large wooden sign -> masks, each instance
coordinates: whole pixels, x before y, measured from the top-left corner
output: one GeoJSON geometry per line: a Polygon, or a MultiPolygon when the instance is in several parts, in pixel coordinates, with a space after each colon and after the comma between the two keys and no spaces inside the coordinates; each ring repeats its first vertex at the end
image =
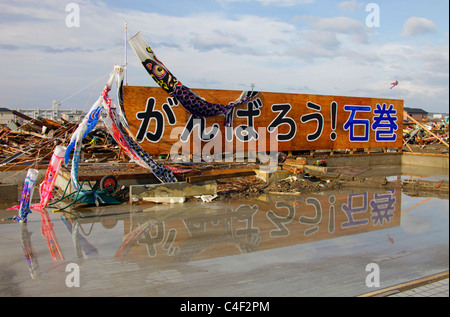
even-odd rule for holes
{"type": "MultiPolygon", "coordinates": [[[[195,118],[181,106],[179,102],[159,87],[124,86],[124,109],[130,125],[130,129],[145,151],[151,154],[185,153],[190,154],[211,153],[262,152],[347,149],[398,148],[402,147],[403,113],[403,100],[389,99],[282,93],[260,92],[255,99],[234,109],[232,128],[224,128],[225,117],[221,116],[205,118],[195,118]]],[[[192,89],[200,96],[213,103],[226,104],[240,97],[241,91],[198,89],[192,89]]]]}

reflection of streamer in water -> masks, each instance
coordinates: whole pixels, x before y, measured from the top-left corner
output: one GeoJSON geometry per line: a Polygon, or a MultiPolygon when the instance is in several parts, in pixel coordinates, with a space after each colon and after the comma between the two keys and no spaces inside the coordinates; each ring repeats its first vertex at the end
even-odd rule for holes
{"type": "Polygon", "coordinates": [[[47,244],[48,247],[53,260],[65,260],[61,250],[53,228],[54,224],[51,221],[48,213],[46,209],[39,209],[38,211],[41,215],[41,232],[43,237],[46,238],[47,244]]]}
{"type": "Polygon", "coordinates": [[[393,246],[394,242],[394,239],[388,235],[387,241],[389,241],[393,246]]]}
{"type": "Polygon", "coordinates": [[[154,224],[154,221],[149,220],[135,228],[135,229],[123,237],[123,242],[117,251],[115,255],[115,257],[124,257],[128,253],[130,249],[144,232],[145,232],[148,227],[154,224]]]}
{"type": "Polygon", "coordinates": [[[61,218],[63,222],[66,226],[69,231],[72,235],[72,237],[77,254],[78,257],[83,257],[83,254],[87,256],[93,255],[97,255],[98,254],[98,250],[83,236],[79,233],[79,224],[78,219],[72,228],[72,224],[62,215],[61,214],[61,218]]]}
{"type": "Polygon", "coordinates": [[[21,228],[20,239],[25,258],[32,280],[40,276],[39,266],[36,254],[32,246],[31,240],[30,238],[32,233],[28,231],[26,222],[21,222],[21,228]]]}

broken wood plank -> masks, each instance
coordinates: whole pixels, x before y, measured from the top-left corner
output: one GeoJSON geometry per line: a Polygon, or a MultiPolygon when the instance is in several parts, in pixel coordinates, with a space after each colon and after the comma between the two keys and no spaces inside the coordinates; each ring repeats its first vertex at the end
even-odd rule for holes
{"type": "Polygon", "coordinates": [[[46,127],[50,129],[58,129],[62,127],[62,123],[61,125],[60,123],[50,119],[41,117],[42,116],[38,116],[38,119],[42,122],[43,122],[46,127]]]}
{"type": "Polygon", "coordinates": [[[203,175],[198,175],[186,177],[186,182],[189,183],[194,183],[206,181],[211,180],[215,180],[219,179],[230,178],[248,176],[252,176],[256,175],[255,171],[253,170],[243,170],[239,171],[228,172],[222,171],[219,173],[214,173],[203,175]]]}
{"type": "Polygon", "coordinates": [[[8,163],[13,161],[24,154],[28,152],[27,150],[27,152],[19,151],[5,159],[1,162],[0,161],[0,166],[8,163]]]}
{"type": "Polygon", "coordinates": [[[449,144],[444,141],[438,136],[426,127],[420,123],[412,117],[406,112],[404,112],[404,115],[410,119],[417,124],[421,126],[424,130],[437,138],[440,142],[444,144],[448,147],[449,147],[449,144]]]}

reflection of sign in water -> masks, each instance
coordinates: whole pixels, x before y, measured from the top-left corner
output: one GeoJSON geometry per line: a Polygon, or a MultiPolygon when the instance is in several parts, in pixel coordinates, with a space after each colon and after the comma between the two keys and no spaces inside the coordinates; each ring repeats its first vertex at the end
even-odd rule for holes
{"type": "MultiPolygon", "coordinates": [[[[402,122],[403,104],[402,100],[317,95],[291,94],[260,92],[257,99],[235,108],[231,133],[224,126],[224,116],[196,119],[188,112],[172,97],[160,88],[148,87],[124,86],[124,106],[131,129],[143,148],[150,154],[169,153],[176,141],[187,142],[197,138],[203,143],[215,140],[222,145],[221,152],[249,147],[251,142],[255,142],[259,145],[253,148],[270,150],[269,143],[270,135],[275,133],[278,144],[278,151],[332,149],[381,148],[402,147],[402,122]]],[[[197,94],[212,102],[223,103],[239,96],[241,92],[220,90],[194,89],[197,94]]]]}
{"type": "MultiPolygon", "coordinates": [[[[274,248],[328,239],[398,226],[400,225],[401,205],[401,194],[399,190],[392,189],[383,193],[337,194],[326,196],[312,194],[304,198],[295,198],[291,201],[280,201],[271,203],[263,202],[235,205],[230,205],[222,211],[212,215],[209,211],[197,215],[157,222],[147,227],[145,232],[140,234],[135,246],[125,256],[133,256],[155,258],[174,257],[179,261],[189,261],[274,248]]],[[[130,231],[139,226],[137,219],[132,219],[133,226],[125,222],[125,227],[130,231]]]]}

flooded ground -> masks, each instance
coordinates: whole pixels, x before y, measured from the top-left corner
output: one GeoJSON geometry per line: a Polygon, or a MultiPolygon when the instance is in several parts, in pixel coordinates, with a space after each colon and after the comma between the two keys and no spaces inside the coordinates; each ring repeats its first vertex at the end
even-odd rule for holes
{"type": "MultiPolygon", "coordinates": [[[[449,195],[419,195],[402,192],[401,188],[381,189],[359,187],[300,194],[264,194],[257,197],[214,201],[210,203],[190,200],[183,204],[153,204],[71,208],[66,212],[53,213],[51,207],[41,212],[34,211],[29,215],[27,225],[5,221],[0,223],[0,296],[178,296],[182,297],[325,296],[354,296],[447,270],[449,266],[449,195]],[[379,286],[370,287],[366,284],[372,273],[373,263],[379,268],[379,286]]],[[[17,214],[3,205],[0,209],[0,218],[6,218],[17,214]]],[[[448,179],[448,175],[434,174],[433,179],[448,179]]]]}

